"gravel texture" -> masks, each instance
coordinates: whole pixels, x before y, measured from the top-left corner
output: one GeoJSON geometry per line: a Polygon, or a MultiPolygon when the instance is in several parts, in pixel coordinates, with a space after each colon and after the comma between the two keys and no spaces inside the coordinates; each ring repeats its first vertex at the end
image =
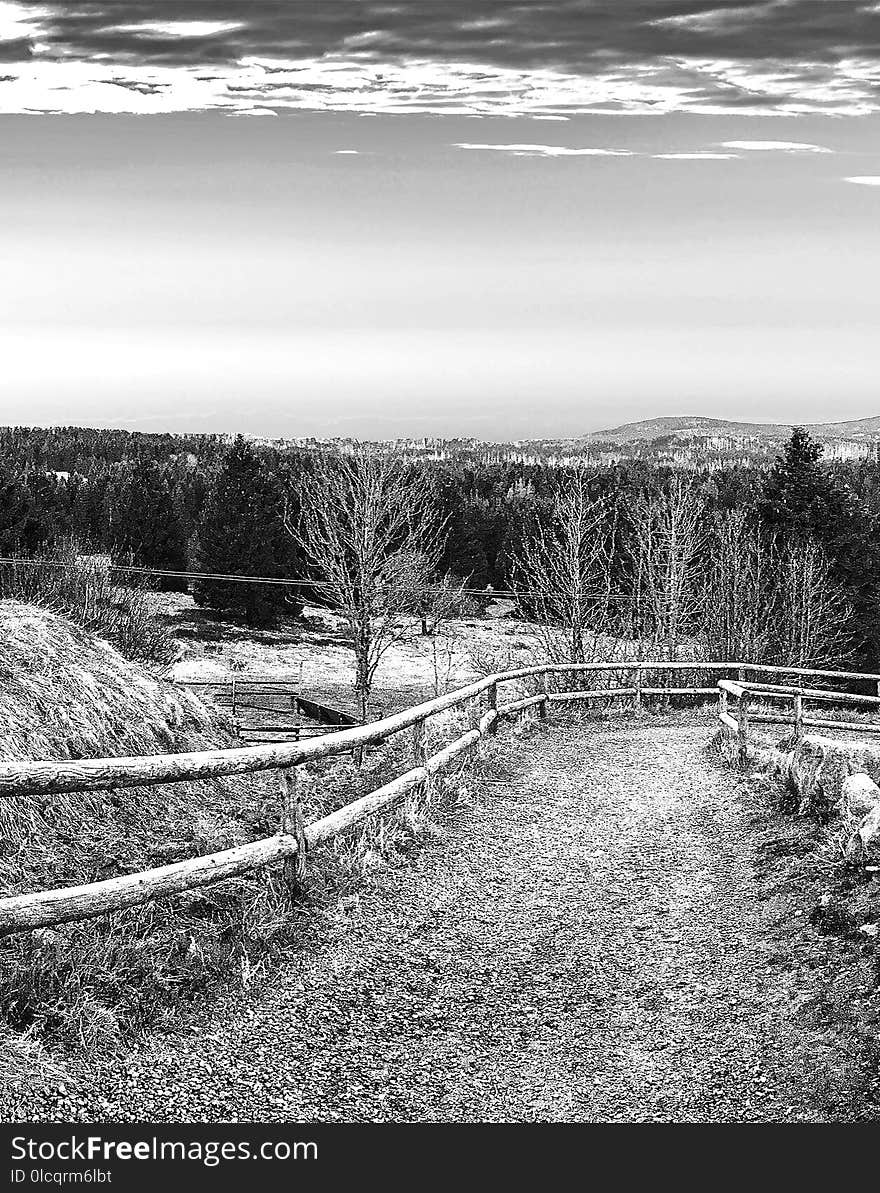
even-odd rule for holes
{"type": "Polygon", "coordinates": [[[213,1003],[195,1023],[99,1070],[72,1102],[35,1109],[35,1117],[81,1118],[86,1121],[823,1121],[810,1100],[811,1040],[766,965],[766,913],[754,880],[747,811],[739,803],[736,777],[706,751],[708,728],[650,721],[554,727],[521,743],[498,746],[503,781],[486,782],[474,804],[446,823],[446,839],[415,854],[405,865],[382,869],[354,906],[320,914],[310,951],[296,953],[262,986],[213,1003]]]}

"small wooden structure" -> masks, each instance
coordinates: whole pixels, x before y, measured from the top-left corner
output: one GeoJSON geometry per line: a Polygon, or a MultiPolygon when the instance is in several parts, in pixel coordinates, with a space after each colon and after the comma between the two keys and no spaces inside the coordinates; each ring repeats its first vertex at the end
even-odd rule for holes
{"type": "Polygon", "coordinates": [[[182,685],[194,689],[230,712],[238,738],[244,742],[297,741],[338,729],[351,727],[360,723],[354,716],[343,710],[330,706],[302,693],[302,670],[296,675],[268,675],[232,673],[218,678],[180,681],[182,685]]]}

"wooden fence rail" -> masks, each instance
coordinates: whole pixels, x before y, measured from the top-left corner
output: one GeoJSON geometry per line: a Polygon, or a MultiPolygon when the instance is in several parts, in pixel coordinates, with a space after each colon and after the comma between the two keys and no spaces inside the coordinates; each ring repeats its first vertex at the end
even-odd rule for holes
{"type": "Polygon", "coordinates": [[[795,741],[802,737],[805,728],[819,728],[875,734],[880,733],[880,721],[847,721],[807,716],[804,712],[804,701],[866,706],[877,711],[880,704],[880,697],[818,689],[795,685],[783,685],[744,680],[737,681],[719,680],[718,685],[718,717],[722,728],[736,735],[740,762],[744,764],[748,756],[750,725],[757,722],[791,724],[795,741]],[[755,708],[757,702],[778,701],[791,704],[791,711],[783,710],[775,712],[755,708]],[[730,697],[736,701],[737,715],[730,713],[730,697]]]}
{"type": "MultiPolygon", "coordinates": [[[[7,934],[81,920],[240,875],[282,861],[286,883],[293,891],[302,880],[307,850],[390,808],[475,747],[504,718],[534,711],[544,717],[549,703],[626,698],[638,712],[647,696],[704,696],[718,692],[721,723],[747,739],[749,698],[753,689],[764,696],[796,694],[797,699],[833,697],[822,690],[723,680],[716,687],[646,687],[646,674],[684,672],[809,676],[813,679],[843,679],[880,684],[880,676],[724,662],[634,660],[534,666],[491,675],[459,689],[370,724],[348,728],[306,741],[145,757],[0,763],[0,798],[52,795],[206,779],[277,769],[280,773],[281,813],[278,835],[207,856],[82,886],[0,898],[0,933],[7,934]],[[373,792],[308,825],[304,825],[297,790],[296,767],[305,762],[375,745],[407,729],[412,729],[414,767],[373,792]],[[430,757],[425,756],[424,733],[426,721],[448,710],[468,706],[471,712],[471,729],[430,757]],[[593,672],[632,677],[628,685],[564,692],[547,692],[546,679],[593,672]],[[524,679],[538,680],[539,693],[498,705],[498,685],[524,679]],[[739,702],[739,719],[729,715],[727,701],[732,694],[739,702]]],[[[855,701],[880,703],[878,698],[851,697],[855,701]]],[[[822,724],[804,718],[802,724],[822,724]]]]}

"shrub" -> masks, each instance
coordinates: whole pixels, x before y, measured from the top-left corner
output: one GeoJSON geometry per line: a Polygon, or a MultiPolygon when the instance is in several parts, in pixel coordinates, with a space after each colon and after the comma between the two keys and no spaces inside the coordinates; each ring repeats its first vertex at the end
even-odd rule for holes
{"type": "Polygon", "coordinates": [[[147,664],[167,664],[174,656],[174,643],[166,628],[153,612],[149,600],[149,584],[145,578],[137,577],[123,583],[113,579],[108,558],[97,555],[86,555],[75,541],[69,539],[47,554],[34,557],[22,557],[0,567],[0,597],[42,607],[70,618],[84,629],[110,642],[128,659],[147,664]]]}

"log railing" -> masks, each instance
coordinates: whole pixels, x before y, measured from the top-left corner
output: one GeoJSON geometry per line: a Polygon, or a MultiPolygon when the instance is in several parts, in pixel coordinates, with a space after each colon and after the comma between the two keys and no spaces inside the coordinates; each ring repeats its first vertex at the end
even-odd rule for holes
{"type": "MultiPolygon", "coordinates": [[[[294,891],[302,880],[308,850],[389,809],[469,752],[505,718],[535,713],[544,718],[549,704],[625,698],[637,714],[649,697],[720,695],[722,722],[741,734],[744,716],[747,730],[749,684],[723,681],[716,687],[646,685],[645,678],[660,673],[669,680],[675,673],[736,673],[741,681],[750,673],[880,682],[880,676],[723,662],[638,660],[536,666],[489,675],[469,685],[370,724],[345,729],[305,741],[142,757],[0,763],[0,799],[100,791],[276,770],[280,776],[280,824],[275,836],[206,856],[81,886],[0,898],[0,933],[20,932],[85,919],[238,876],[273,863],[283,862],[286,883],[294,891]],[[298,793],[296,768],[303,763],[377,745],[408,729],[412,731],[413,767],[373,792],[306,826],[298,793]],[[471,713],[469,730],[429,758],[425,749],[425,724],[447,710],[468,707],[471,713]],[[629,679],[625,685],[548,693],[546,680],[606,673],[629,679]],[[520,680],[535,680],[540,689],[536,694],[498,704],[498,686],[520,680]],[[741,701],[738,722],[726,710],[731,693],[741,701]]],[[[808,695],[808,689],[777,689],[781,692],[808,695]]]]}
{"type": "MultiPolygon", "coordinates": [[[[806,727],[880,734],[880,721],[849,721],[805,715],[805,702],[867,707],[880,713],[880,696],[848,693],[804,686],[774,684],[747,680],[730,681],[722,679],[718,683],[718,715],[721,728],[737,736],[739,760],[744,764],[748,755],[751,725],[758,722],[791,724],[793,741],[800,740],[806,727]],[[766,708],[767,702],[778,702],[791,707],[774,710],[766,708]],[[731,711],[731,697],[735,702],[736,714],[731,711]]],[[[803,669],[800,675],[825,676],[829,674],[803,669]]],[[[853,678],[853,673],[846,673],[846,678],[853,678]]],[[[874,679],[863,675],[860,679],[874,679]]]]}

